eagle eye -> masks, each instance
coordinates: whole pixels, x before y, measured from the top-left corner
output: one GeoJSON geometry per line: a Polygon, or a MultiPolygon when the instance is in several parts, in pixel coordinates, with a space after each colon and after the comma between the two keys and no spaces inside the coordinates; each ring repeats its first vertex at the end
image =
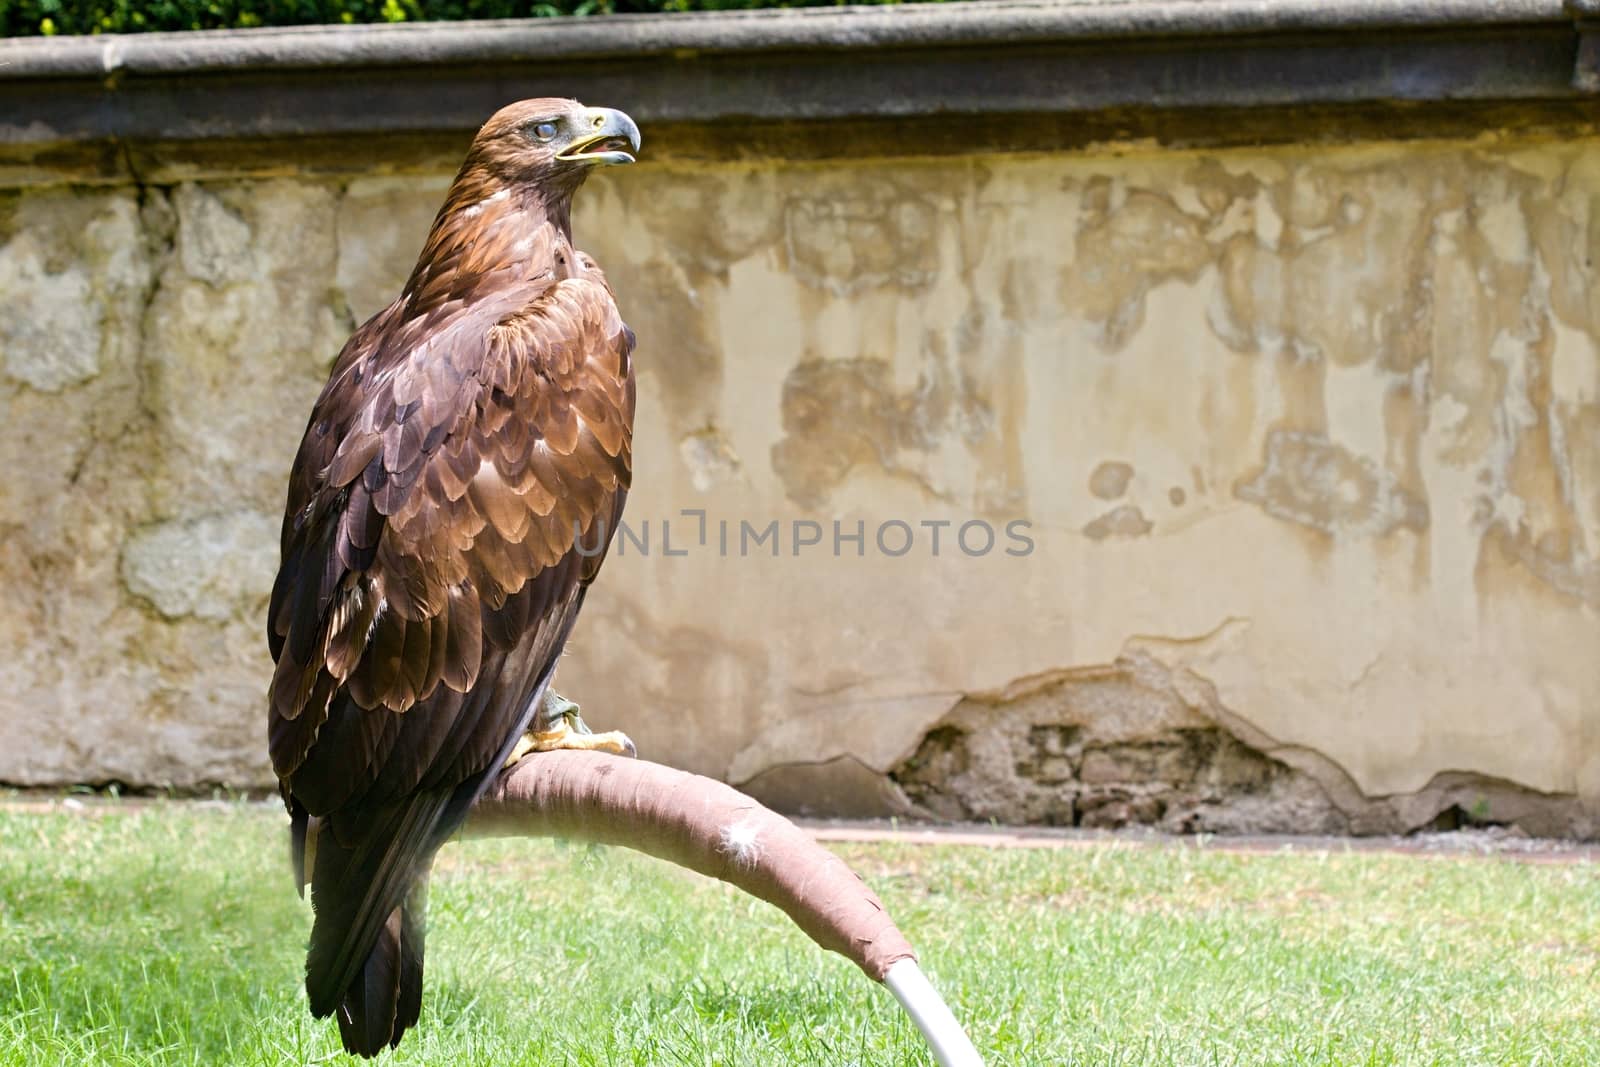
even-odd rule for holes
{"type": "Polygon", "coordinates": [[[556,136],[558,129],[556,122],[552,121],[543,121],[533,127],[533,135],[539,142],[548,142],[556,136]]]}

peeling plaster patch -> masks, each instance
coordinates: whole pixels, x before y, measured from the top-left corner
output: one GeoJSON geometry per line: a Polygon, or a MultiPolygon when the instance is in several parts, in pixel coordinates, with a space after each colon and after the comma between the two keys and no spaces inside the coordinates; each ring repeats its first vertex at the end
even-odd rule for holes
{"type": "Polygon", "coordinates": [[[158,524],[132,533],[122,548],[121,579],[130,592],[149,601],[169,620],[190,616],[219,621],[250,610],[270,592],[278,560],[278,523],[254,511],[158,524]]]}
{"type": "Polygon", "coordinates": [[[1184,213],[1169,198],[1147,189],[1128,190],[1116,183],[1103,179],[1090,182],[1083,195],[1087,218],[1077,234],[1075,262],[1062,276],[1063,299],[1099,326],[1102,345],[1111,350],[1121,349],[1144,323],[1146,296],[1161,282],[1193,279],[1214,257],[1197,220],[1184,213]]]}
{"type": "Polygon", "coordinates": [[[1337,536],[1382,537],[1403,526],[1420,532],[1428,527],[1427,503],[1401,488],[1392,474],[1363,457],[1354,456],[1321,435],[1276,429],[1267,436],[1264,466],[1253,478],[1234,487],[1236,497],[1258,505],[1271,515],[1337,536]]]}
{"type": "Polygon", "coordinates": [[[1521,205],[1513,195],[1484,204],[1477,210],[1474,222],[1475,228],[1485,239],[1494,255],[1506,263],[1521,264],[1528,262],[1531,251],[1529,228],[1521,205]]]}
{"type": "Polygon", "coordinates": [[[103,305],[93,297],[89,275],[74,266],[53,273],[31,235],[25,232],[0,250],[0,291],[6,295],[6,314],[0,317],[0,353],[7,376],[45,392],[55,392],[86,381],[98,374],[102,336],[103,305]]]}
{"type": "Polygon", "coordinates": [[[1486,541],[1495,545],[1506,557],[1519,563],[1536,579],[1560,593],[1578,600],[1600,610],[1600,562],[1577,551],[1568,538],[1552,533],[1536,541],[1521,523],[1511,524],[1497,519],[1486,533],[1486,541]],[[1514,535],[1510,529],[1513,525],[1520,531],[1514,535]]]}
{"type": "Polygon", "coordinates": [[[1285,229],[1284,221],[1274,208],[1270,195],[1259,191],[1251,203],[1256,223],[1256,237],[1263,246],[1275,251],[1279,249],[1285,229]]]}
{"type": "Polygon", "coordinates": [[[691,481],[695,489],[702,492],[710,491],[719,484],[736,480],[741,474],[742,465],[728,442],[714,428],[710,427],[684,437],[679,443],[679,453],[690,472],[691,481]]]}
{"type": "MultiPolygon", "coordinates": [[[[582,235],[582,242],[611,275],[650,246],[669,251],[670,260],[701,283],[715,279],[726,284],[731,266],[748,257],[764,254],[783,243],[784,212],[773,211],[773,204],[783,200],[790,183],[787,171],[768,167],[736,165],[712,168],[667,163],[634,175],[635,180],[624,183],[591,183],[575,203],[574,232],[582,235]]],[[[800,186],[814,192],[820,176],[826,182],[827,175],[806,167],[800,186]]],[[[636,302],[628,300],[631,325],[636,302]]]]}
{"type": "Polygon", "coordinates": [[[1141,537],[1149,534],[1153,526],[1138,507],[1130,505],[1122,505],[1102,515],[1085,525],[1082,532],[1088,537],[1094,540],[1103,540],[1110,537],[1141,537]]]}
{"type": "Polygon", "coordinates": [[[935,279],[937,266],[937,211],[934,205],[889,183],[851,183],[820,197],[792,197],[784,207],[785,242],[792,271],[799,280],[844,297],[865,289],[893,285],[912,290],[926,288],[935,279]]]}
{"type": "Polygon", "coordinates": [[[1103,500],[1114,500],[1120,497],[1126,492],[1134,473],[1133,467],[1125,462],[1117,461],[1105,461],[1098,465],[1091,474],[1089,482],[1090,493],[1103,500]]]}
{"type": "Polygon", "coordinates": [[[1419,333],[1430,309],[1427,237],[1438,203],[1402,183],[1387,182],[1378,196],[1365,171],[1332,173],[1313,167],[1301,167],[1284,183],[1255,195],[1250,209],[1258,224],[1249,232],[1216,233],[1218,283],[1208,317],[1214,335],[1238,352],[1290,355],[1300,361],[1364,364],[1374,359],[1404,369],[1421,349],[1426,334],[1419,333]],[[1276,203],[1285,209],[1283,230],[1261,222],[1276,203]],[[1381,256],[1372,253],[1379,243],[1386,249],[1381,256]]]}
{"type": "Polygon", "coordinates": [[[629,294],[676,293],[674,300],[625,300],[628,323],[642,343],[635,357],[635,366],[641,378],[640,393],[651,392],[664,406],[674,426],[690,433],[717,417],[721,383],[724,377],[724,339],[716,325],[716,296],[720,286],[706,283],[703,293],[696,285],[697,276],[685,270],[685,264],[658,257],[640,262],[626,256],[604,260],[616,292],[629,294]]]}
{"type": "Polygon", "coordinates": [[[891,366],[883,360],[866,358],[849,360],[806,360],[797,365],[784,380],[782,414],[786,437],[772,448],[772,465],[793,500],[807,507],[819,507],[855,467],[874,467],[890,475],[904,477],[928,489],[924,457],[938,449],[942,436],[957,427],[994,418],[983,400],[969,391],[971,382],[953,385],[943,375],[923,376],[909,392],[895,392],[891,366]]]}

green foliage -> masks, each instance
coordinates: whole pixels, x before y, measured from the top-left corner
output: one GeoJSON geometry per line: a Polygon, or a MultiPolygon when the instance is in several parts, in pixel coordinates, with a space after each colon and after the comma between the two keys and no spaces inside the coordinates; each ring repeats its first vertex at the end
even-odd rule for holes
{"type": "MultiPolygon", "coordinates": [[[[1484,1067],[1593,1067],[1600,1058],[1600,863],[1534,864],[1499,858],[1302,850],[1244,855],[1189,845],[1137,848],[1110,841],[1057,851],[885,844],[839,846],[843,857],[875,888],[993,1067],[1076,1064],[1086,1067],[1484,1067]]],[[[528,1067],[708,1064],[927,1067],[927,1050],[889,995],[841,958],[821,952],[775,910],[729,888],[633,853],[521,840],[454,843],[441,852],[430,890],[427,986],[422,1021],[383,1067],[482,1064],[528,1067]]],[[[0,1064],[105,1067],[346,1065],[332,1020],[313,1021],[305,1010],[301,971],[310,910],[291,889],[282,808],[274,805],[93,804],[81,813],[0,809],[0,1064]]]]}
{"type": "MultiPolygon", "coordinates": [[[[522,18],[640,12],[667,12],[840,5],[846,0],[0,0],[0,36],[124,33],[317,24],[522,18]]],[[[849,0],[858,3],[898,3],[902,0],[849,0]]]]}

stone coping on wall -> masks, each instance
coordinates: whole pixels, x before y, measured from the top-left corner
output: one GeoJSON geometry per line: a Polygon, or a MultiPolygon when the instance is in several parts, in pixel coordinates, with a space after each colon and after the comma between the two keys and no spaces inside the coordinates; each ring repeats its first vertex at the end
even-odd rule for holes
{"type": "Polygon", "coordinates": [[[218,174],[435,168],[456,157],[481,120],[506,101],[561,94],[628,110],[649,129],[653,159],[824,158],[1075,149],[1102,143],[1182,145],[1467,135],[1538,127],[1592,133],[1595,125],[1600,0],[1138,0],[986,0],[975,3],[375,26],[331,26],[143,35],[0,40],[0,182],[165,180],[218,174]]]}

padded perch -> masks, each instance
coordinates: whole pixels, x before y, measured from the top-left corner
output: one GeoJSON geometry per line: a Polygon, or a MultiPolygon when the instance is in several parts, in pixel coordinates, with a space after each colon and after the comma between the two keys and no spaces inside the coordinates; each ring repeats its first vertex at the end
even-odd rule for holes
{"type": "Polygon", "coordinates": [[[875,981],[886,982],[929,1040],[940,1063],[948,1067],[971,1067],[982,1062],[939,995],[923,979],[911,946],[894,925],[873,891],[841,860],[788,820],[729,786],[707,778],[646,761],[596,752],[559,750],[534,754],[500,773],[478,801],[465,830],[471,836],[551,836],[625,846],[722,880],[780,908],[819,945],[848,957],[875,981]]]}

